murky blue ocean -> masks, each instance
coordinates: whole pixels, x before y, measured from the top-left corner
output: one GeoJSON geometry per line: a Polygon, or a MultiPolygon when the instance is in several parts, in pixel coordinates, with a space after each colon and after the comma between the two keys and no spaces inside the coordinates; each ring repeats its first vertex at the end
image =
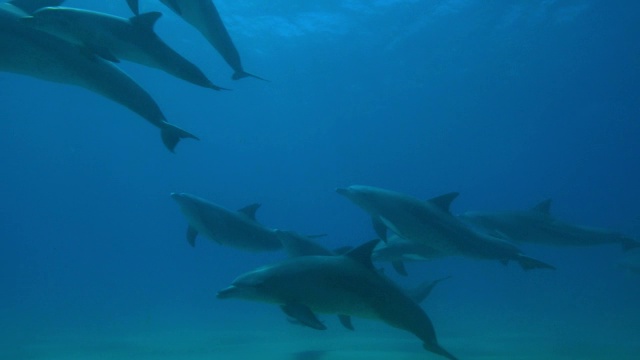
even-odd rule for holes
{"type": "MultiPolygon", "coordinates": [[[[154,30],[165,42],[200,68],[217,85],[233,90],[219,91],[199,87],[152,68],[125,61],[116,64],[150,94],[170,122],[200,137],[181,140],[172,154],[161,143],[158,129],[127,108],[85,89],[0,71],[0,115],[3,138],[0,155],[0,359],[296,359],[438,359],[412,334],[369,319],[353,318],[354,332],[344,328],[333,315],[318,314],[328,329],[320,331],[289,323],[277,305],[219,298],[215,294],[244,272],[287,258],[283,251],[251,253],[200,238],[192,248],[185,238],[187,222],[169,193],[189,192],[232,210],[260,202],[256,220],[267,227],[328,236],[315,239],[327,247],[356,246],[376,237],[369,216],[334,190],[359,183],[389,189],[424,200],[453,191],[460,192],[450,212],[526,210],[545,199],[552,198],[551,215],[569,223],[615,231],[640,239],[640,4],[632,1],[573,0],[521,1],[436,0],[214,1],[248,72],[269,80],[231,78],[233,71],[199,33],[157,0],[140,0],[141,12],[162,11],[154,30]]],[[[421,305],[432,320],[441,345],[461,359],[636,359],[640,351],[640,252],[624,252],[618,244],[568,247],[523,243],[518,245],[526,255],[556,266],[556,270],[522,270],[517,264],[459,256],[407,263],[408,277],[398,275],[386,261],[375,265],[404,288],[449,275],[421,305]]],[[[131,17],[126,1],[67,0],[63,5],[131,17]]]]}

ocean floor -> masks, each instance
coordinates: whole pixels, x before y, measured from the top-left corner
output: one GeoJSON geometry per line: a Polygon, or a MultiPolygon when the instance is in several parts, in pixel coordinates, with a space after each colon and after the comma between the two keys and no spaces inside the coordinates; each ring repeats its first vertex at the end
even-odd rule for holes
{"type": "MultiPolygon", "coordinates": [[[[112,331],[79,329],[67,329],[48,334],[40,329],[30,336],[21,335],[19,339],[5,335],[0,342],[4,359],[55,360],[69,360],[73,359],[92,360],[103,359],[126,360],[131,359],[144,360],[187,359],[193,360],[230,359],[289,359],[293,360],[392,359],[396,360],[427,359],[444,359],[422,349],[420,342],[410,334],[392,329],[376,323],[358,321],[357,330],[353,331],[335,327],[325,331],[317,331],[287,324],[274,329],[260,328],[245,328],[236,323],[234,328],[193,329],[182,326],[171,328],[147,328],[112,331]]],[[[479,329],[474,335],[450,336],[440,336],[440,343],[460,359],[489,360],[505,359],[516,360],[545,359],[571,360],[578,359],[636,359],[640,351],[640,342],[613,343],[605,340],[557,338],[534,333],[501,333],[491,329],[479,329]]]]}

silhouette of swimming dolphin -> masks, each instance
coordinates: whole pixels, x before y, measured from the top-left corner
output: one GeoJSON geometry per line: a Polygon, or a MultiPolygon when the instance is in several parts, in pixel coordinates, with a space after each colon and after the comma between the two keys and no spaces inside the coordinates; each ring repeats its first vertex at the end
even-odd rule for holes
{"type": "Polygon", "coordinates": [[[279,304],[284,312],[307,326],[321,330],[327,328],[315,317],[315,312],[378,319],[394,327],[410,332],[423,341],[423,347],[427,350],[453,360],[457,359],[439,345],[431,320],[419,305],[390,280],[380,274],[374,267],[371,261],[371,252],[379,240],[374,240],[359,246],[344,255],[314,256],[303,256],[295,257],[245,273],[234,280],[232,285],[218,292],[217,297],[222,299],[235,298],[279,304]]]}
{"type": "Polygon", "coordinates": [[[203,87],[219,90],[224,89],[212,83],[199,68],[176,52],[157,36],[153,28],[156,22],[162,14],[158,12],[152,12],[138,15],[128,19],[93,11],[64,7],[47,7],[35,11],[32,17],[26,17],[22,21],[35,28],[52,34],[72,43],[86,47],[106,60],[118,62],[120,58],[162,70],[181,79],[203,87]]]}
{"type": "Polygon", "coordinates": [[[0,54],[0,71],[8,71],[54,82],[79,86],[97,93],[130,109],[160,129],[163,143],[171,152],[182,138],[197,138],[196,136],[169,123],[156,103],[148,93],[127,75],[111,63],[87,52],[83,48],[76,46],[54,36],[27,26],[20,19],[28,14],[7,3],[0,5],[0,54]]]}

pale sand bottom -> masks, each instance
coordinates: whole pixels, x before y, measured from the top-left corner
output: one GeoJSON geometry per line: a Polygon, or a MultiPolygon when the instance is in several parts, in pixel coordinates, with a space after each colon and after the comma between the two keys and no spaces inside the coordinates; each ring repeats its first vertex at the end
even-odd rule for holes
{"type": "MultiPolygon", "coordinates": [[[[367,321],[354,332],[343,329],[332,329],[320,332],[291,325],[280,326],[271,330],[251,328],[242,328],[236,324],[234,328],[214,329],[190,329],[186,327],[130,329],[123,331],[103,331],[61,330],[54,333],[34,335],[11,340],[11,336],[0,339],[2,358],[20,360],[104,359],[125,360],[131,359],[142,360],[187,359],[193,360],[210,359],[259,359],[263,360],[280,359],[302,360],[383,359],[405,360],[422,359],[445,359],[423,350],[419,340],[410,334],[398,331],[390,331],[382,325],[367,321]]],[[[607,359],[626,360],[637,359],[640,352],[640,342],[613,343],[609,340],[595,341],[591,339],[560,339],[533,333],[500,333],[487,328],[472,335],[458,336],[440,336],[440,343],[460,359],[488,360],[493,359],[527,360],[532,359],[607,359]]]]}

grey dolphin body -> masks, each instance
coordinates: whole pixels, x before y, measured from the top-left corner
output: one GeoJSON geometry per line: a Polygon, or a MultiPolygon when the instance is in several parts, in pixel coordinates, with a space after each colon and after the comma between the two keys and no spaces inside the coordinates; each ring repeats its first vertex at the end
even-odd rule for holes
{"type": "Polygon", "coordinates": [[[62,4],[65,0],[13,0],[5,2],[3,6],[7,10],[7,5],[11,5],[18,8],[22,11],[27,14],[31,14],[37,10],[46,7],[58,6],[62,4]]]}
{"type": "Polygon", "coordinates": [[[437,250],[425,243],[408,240],[401,237],[395,234],[391,234],[387,238],[386,242],[381,242],[374,250],[372,255],[373,261],[383,261],[390,262],[395,270],[402,275],[407,276],[407,272],[404,263],[406,261],[426,261],[443,256],[437,250]]]}
{"type": "Polygon", "coordinates": [[[33,27],[57,36],[72,43],[84,46],[98,55],[110,61],[117,61],[123,59],[159,69],[184,80],[200,86],[217,90],[223,89],[210,81],[199,68],[176,52],[157,36],[153,29],[155,23],[162,14],[158,12],[153,12],[140,15],[128,19],[93,11],[62,7],[47,7],[34,12],[32,17],[25,18],[24,22],[33,27]]]}
{"type": "Polygon", "coordinates": [[[640,246],[638,242],[620,233],[600,228],[593,228],[575,225],[557,219],[550,214],[551,200],[544,200],[529,210],[519,211],[485,212],[467,212],[459,216],[463,220],[492,232],[501,233],[514,241],[536,243],[561,246],[586,246],[615,243],[621,244],[624,250],[628,250],[640,246]]]}
{"type": "Polygon", "coordinates": [[[424,348],[449,359],[456,358],[439,345],[431,320],[421,307],[391,281],[378,273],[371,263],[370,255],[377,241],[372,241],[358,247],[344,255],[334,256],[303,256],[291,258],[278,263],[260,268],[240,276],[227,288],[218,292],[218,298],[235,298],[279,304],[287,314],[318,329],[326,328],[315,317],[314,312],[378,319],[394,327],[409,331],[423,341],[424,348]]]}
{"type": "Polygon", "coordinates": [[[553,268],[553,266],[523,255],[517,247],[505,240],[475,230],[451,214],[449,210],[450,203],[457,197],[458,193],[451,193],[425,201],[421,201],[403,194],[375,187],[354,185],[343,189],[337,189],[338,193],[346,197],[371,215],[374,223],[374,227],[381,238],[386,238],[386,229],[390,229],[398,235],[408,240],[425,244],[444,256],[453,255],[461,255],[478,258],[498,260],[502,262],[515,261],[525,270],[540,268],[553,268]]]}
{"type": "Polygon", "coordinates": [[[100,58],[86,54],[81,48],[56,37],[24,25],[20,20],[26,14],[11,9],[9,4],[3,3],[0,12],[0,70],[22,74],[49,81],[79,86],[104,96],[132,110],[160,129],[163,143],[172,152],[181,138],[197,138],[193,135],[167,122],[161,111],[149,94],[127,75],[112,64],[100,58]]]}
{"type": "Polygon", "coordinates": [[[281,249],[282,245],[276,235],[275,230],[267,228],[256,221],[255,214],[260,205],[255,203],[237,211],[232,211],[203,199],[186,193],[172,193],[171,197],[177,202],[188,223],[187,240],[194,247],[197,234],[201,234],[220,244],[251,251],[272,251],[281,249]]]}
{"type": "Polygon", "coordinates": [[[217,51],[234,71],[232,79],[236,80],[246,77],[253,77],[259,79],[266,80],[255,75],[246,72],[243,67],[241,61],[240,56],[212,0],[162,0],[160,1],[181,17],[201,33],[206,39],[217,51]]]}

